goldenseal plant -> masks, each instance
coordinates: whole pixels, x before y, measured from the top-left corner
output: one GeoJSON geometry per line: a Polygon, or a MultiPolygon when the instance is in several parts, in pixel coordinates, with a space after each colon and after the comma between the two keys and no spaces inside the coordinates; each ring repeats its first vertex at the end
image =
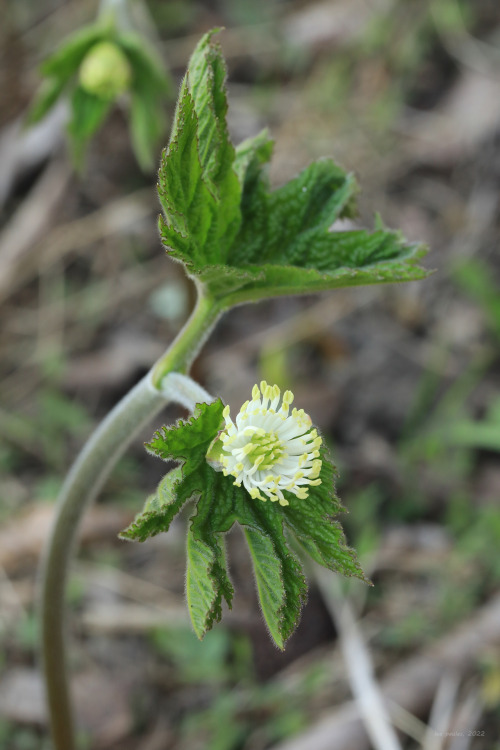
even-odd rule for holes
{"type": "MultiPolygon", "coordinates": [[[[364,578],[354,551],[348,548],[336,517],[342,509],[334,487],[335,471],[324,442],[305,411],[292,406],[293,394],[261,381],[234,419],[220,398],[214,399],[188,376],[191,364],[222,314],[240,304],[280,295],[301,294],[348,286],[423,279],[428,272],[417,264],[426,248],[406,242],[400,233],[386,229],[379,218],[373,230],[336,231],[338,219],[355,216],[356,180],[329,159],[317,160],[282,187],[271,190],[266,169],[274,146],[266,131],[234,147],[227,131],[226,65],[213,31],[204,36],[193,53],[180,90],[170,141],[162,156],[157,186],[163,211],[158,227],[168,255],[181,263],[196,286],[198,301],[184,328],[143,380],[118,404],[90,438],[69,473],[61,491],[54,527],[44,556],[41,599],[42,652],[54,750],[74,750],[75,743],[66,665],[64,610],[67,573],[80,520],[117,461],[140,430],[170,400],[184,405],[193,416],[157,431],[146,448],[163,460],[175,462],[131,525],[120,534],[123,539],[142,542],[166,530],[186,503],[194,504],[187,530],[186,596],[194,632],[201,638],[223,614],[223,603],[230,607],[234,592],[227,568],[224,535],[237,523],[242,529],[252,561],[260,604],[271,638],[281,650],[297,625],[308,588],[295,545],[321,565],[345,575],[364,578]]],[[[111,89],[113,95],[129,83],[129,71],[121,56],[103,46],[93,51],[114,60],[118,73],[111,89]]],[[[81,86],[96,85],[101,96],[110,83],[100,77],[100,62],[93,61],[79,71],[81,86]]],[[[91,46],[108,41],[95,37],[78,48],[78,67],[91,46]]]]}
{"type": "Polygon", "coordinates": [[[221,618],[223,599],[230,608],[234,592],[227,569],[223,536],[237,522],[243,529],[253,564],[261,608],[271,636],[277,646],[282,649],[298,623],[300,611],[306,597],[306,582],[299,560],[290,548],[285,535],[287,530],[317,563],[344,574],[364,578],[353,550],[347,548],[341,527],[333,518],[342,510],[334,488],[335,471],[320,436],[303,410],[290,409],[294,394],[286,390],[281,400],[279,388],[263,382],[253,388],[252,400],[245,402],[233,423],[228,407],[219,399],[209,403],[197,404],[192,418],[157,432],[146,446],[149,451],[167,461],[176,460],[181,464],[167,473],[154,495],[147,500],[144,510],[120,536],[124,539],[142,541],[169,528],[172,521],[187,501],[194,500],[196,507],[188,528],[186,590],[189,611],[195,632],[200,638],[221,618]]]}

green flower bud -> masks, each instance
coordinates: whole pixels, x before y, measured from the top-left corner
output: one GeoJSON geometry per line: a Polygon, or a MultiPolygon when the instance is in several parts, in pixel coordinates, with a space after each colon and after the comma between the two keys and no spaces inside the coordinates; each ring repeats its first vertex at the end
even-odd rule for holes
{"type": "Polygon", "coordinates": [[[125,55],[117,45],[111,42],[103,41],[93,46],[87,54],[80,66],[79,73],[80,84],[85,91],[105,100],[113,100],[128,89],[132,78],[132,69],[125,55]]]}

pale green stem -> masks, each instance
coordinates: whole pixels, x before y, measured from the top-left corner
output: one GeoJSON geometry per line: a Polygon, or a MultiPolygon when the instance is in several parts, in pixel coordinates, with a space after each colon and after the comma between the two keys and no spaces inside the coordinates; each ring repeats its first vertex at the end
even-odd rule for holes
{"type": "Polygon", "coordinates": [[[215,301],[201,294],[192,315],[167,352],[152,369],[112,411],[92,435],[76,460],[62,488],[56,511],[56,518],[43,558],[41,592],[41,647],[50,721],[54,750],[75,750],[75,738],[66,657],[64,616],[68,570],[74,550],[79,524],[85,510],[96,497],[117,461],[141,429],[171,399],[190,405],[198,396],[209,395],[202,389],[190,388],[187,377],[179,393],[175,391],[174,379],[165,378],[169,372],[187,373],[199,349],[213,328],[220,314],[220,309],[215,301]]]}

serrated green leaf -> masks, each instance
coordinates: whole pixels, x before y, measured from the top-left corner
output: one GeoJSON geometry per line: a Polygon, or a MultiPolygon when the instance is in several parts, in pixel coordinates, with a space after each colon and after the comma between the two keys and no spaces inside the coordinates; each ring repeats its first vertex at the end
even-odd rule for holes
{"type": "MultiPolygon", "coordinates": [[[[236,266],[268,263],[304,266],[296,246],[303,246],[305,242],[311,243],[313,231],[316,235],[326,234],[329,228],[338,218],[352,214],[353,198],[358,190],[353,175],[347,175],[328,158],[311,164],[296,177],[281,188],[268,193],[265,179],[261,175],[249,194],[231,261],[236,266]],[[254,230],[256,222],[261,229],[257,235],[254,230]]],[[[315,268],[313,259],[310,264],[315,268]]]]}
{"type": "MultiPolygon", "coordinates": [[[[272,154],[274,142],[270,137],[267,129],[265,129],[258,134],[241,142],[235,149],[235,154],[234,169],[243,188],[243,201],[245,197],[245,188],[254,180],[260,176],[262,166],[270,161],[272,154]]],[[[251,185],[248,192],[252,192],[253,189],[251,185]]]]}
{"type": "Polygon", "coordinates": [[[244,528],[252,559],[261,608],[270,633],[277,646],[281,649],[296,628],[300,617],[300,612],[307,596],[307,586],[300,563],[290,549],[283,533],[283,517],[280,511],[281,506],[268,502],[249,502],[245,490],[238,488],[237,499],[237,520],[244,528]]]}
{"type": "Polygon", "coordinates": [[[198,125],[197,134],[200,160],[205,180],[216,197],[220,197],[221,175],[226,173],[234,160],[234,149],[229,139],[226,122],[227,104],[225,89],[226,68],[219,45],[212,41],[213,31],[203,37],[191,58],[186,79],[193,99],[198,125]]]}
{"type": "Polygon", "coordinates": [[[192,517],[188,534],[188,555],[187,582],[186,586],[188,605],[196,634],[201,638],[222,616],[222,601],[224,598],[230,608],[234,591],[227,572],[223,534],[230,528],[234,521],[232,510],[231,496],[227,486],[220,483],[218,474],[205,462],[197,473],[199,499],[196,514],[192,517]],[[190,560],[189,546],[198,552],[194,562],[190,560]],[[197,593],[201,588],[205,594],[201,602],[196,600],[197,593]]]}
{"type": "Polygon", "coordinates": [[[212,230],[217,214],[217,203],[204,181],[197,143],[197,122],[192,97],[187,86],[183,85],[176,113],[176,124],[177,134],[170,142],[168,148],[163,157],[159,177],[159,195],[167,218],[160,217],[160,231],[163,242],[167,246],[172,257],[183,260],[190,271],[194,271],[202,263],[205,256],[213,254],[212,262],[217,261],[217,251],[211,238],[212,230]]]}
{"type": "MultiPolygon", "coordinates": [[[[398,233],[385,232],[374,239],[379,241],[378,250],[387,252],[388,259],[373,260],[373,235],[361,229],[356,232],[332,233],[331,249],[335,251],[329,256],[324,256],[325,266],[328,262],[333,270],[319,270],[305,266],[277,265],[251,266],[243,267],[247,274],[246,279],[234,295],[234,304],[244,301],[273,296],[308,293],[331,289],[362,285],[421,280],[428,276],[429,272],[417,264],[419,259],[426,254],[426,248],[421,245],[406,245],[398,233]],[[347,238],[346,245],[353,248],[353,259],[344,256],[346,266],[342,264],[342,258],[345,247],[343,234],[352,234],[356,236],[347,238]],[[364,238],[368,238],[367,246],[363,245],[364,238]],[[357,259],[360,263],[359,268],[354,265],[357,259]],[[359,245],[354,244],[359,238],[359,245]]],[[[209,273],[210,269],[206,269],[200,278],[209,273]]],[[[232,301],[228,294],[228,304],[232,301]]]]}
{"type": "Polygon", "coordinates": [[[232,595],[232,587],[227,576],[225,566],[221,565],[224,534],[237,522],[249,533],[248,538],[262,611],[274,641],[280,649],[296,627],[306,595],[306,584],[300,564],[289,548],[283,534],[283,518],[278,507],[272,504],[252,501],[243,488],[235,486],[231,477],[226,477],[206,464],[202,469],[203,479],[199,482],[204,491],[197,506],[197,514],[192,518],[191,533],[213,551],[213,563],[210,574],[215,594],[211,609],[206,613],[206,629],[212,626],[213,622],[220,619],[222,596],[230,606],[232,595]],[[273,570],[269,568],[269,551],[272,547],[273,570]],[[278,586],[274,598],[268,593],[271,586],[278,586]],[[252,534],[257,534],[263,541],[259,546],[252,534]]]}
{"type": "Polygon", "coordinates": [[[210,545],[196,538],[192,530],[188,530],[187,543],[187,558],[186,591],[187,600],[190,617],[196,634],[200,640],[216,621],[219,621],[222,615],[222,597],[226,598],[227,604],[231,606],[233,590],[227,575],[223,551],[215,535],[210,536],[210,545]]]}
{"type": "MultiPolygon", "coordinates": [[[[149,451],[166,460],[181,460],[182,464],[169,472],[161,481],[155,494],[148,498],[142,511],[128,528],[122,532],[120,536],[129,540],[144,541],[149,537],[168,530],[171,522],[186,502],[201,492],[204,486],[200,483],[204,476],[207,434],[215,435],[221,425],[223,404],[219,400],[210,405],[199,403],[192,418],[185,421],[179,420],[176,424],[156,432],[151,441],[145,445],[149,451]]],[[[209,473],[207,482],[212,478],[209,473]]]]}
{"type": "Polygon", "coordinates": [[[359,564],[354,551],[346,545],[344,534],[339,523],[334,517],[345,510],[335,492],[335,482],[336,470],[330,460],[324,444],[320,449],[322,464],[320,475],[322,482],[319,486],[310,486],[307,502],[294,502],[293,497],[289,496],[289,505],[282,509],[285,523],[294,534],[299,542],[313,559],[319,564],[344,575],[358,577],[368,582],[359,564]]]}
{"type": "Polygon", "coordinates": [[[188,535],[188,556],[186,588],[189,609],[195,632],[200,638],[221,618],[223,600],[231,607],[233,588],[226,568],[224,536],[237,521],[243,528],[252,558],[261,607],[271,636],[280,649],[296,628],[307,591],[302,568],[287,542],[283,529],[288,528],[313,558],[321,564],[348,575],[364,578],[353,551],[346,546],[342,530],[333,517],[342,509],[334,490],[334,470],[324,451],[322,455],[321,486],[311,486],[308,500],[300,500],[294,495],[286,492],[289,506],[252,499],[243,487],[235,485],[232,477],[216,471],[206,460],[208,450],[221,428],[223,404],[218,400],[210,404],[198,404],[192,418],[157,432],[147,446],[150,451],[164,459],[182,461],[181,465],[169,473],[160,485],[157,494],[148,500],[143,511],[123,534],[124,538],[144,541],[148,536],[167,529],[172,519],[186,501],[195,500],[197,509],[190,519],[188,535]]]}
{"type": "Polygon", "coordinates": [[[279,613],[285,603],[285,592],[280,567],[277,563],[274,545],[269,538],[247,527],[244,532],[254,566],[254,572],[260,605],[271,635],[278,647],[283,649],[284,643],[279,624],[279,613]]]}
{"type": "MultiPolygon", "coordinates": [[[[312,268],[280,265],[246,266],[234,269],[223,266],[208,266],[199,275],[200,280],[210,286],[214,295],[226,296],[225,304],[229,305],[268,297],[318,292],[324,290],[354,286],[420,280],[425,278],[430,274],[427,270],[417,265],[418,260],[427,251],[420,245],[404,245],[404,260],[377,261],[358,268],[343,266],[331,271],[318,271],[312,268]]],[[[396,233],[387,233],[392,235],[396,244],[400,241],[396,233]]]]}
{"type": "Polygon", "coordinates": [[[218,244],[221,259],[226,260],[225,256],[236,234],[240,221],[239,203],[240,199],[240,188],[237,176],[233,168],[235,157],[235,151],[228,132],[226,120],[228,105],[225,84],[227,72],[223,55],[219,44],[213,42],[213,30],[203,37],[190,61],[187,79],[192,95],[198,124],[197,140],[204,180],[217,201],[218,209],[215,231],[215,240],[218,244]]]}
{"type": "Polygon", "coordinates": [[[145,444],[147,449],[152,453],[166,460],[204,461],[208,446],[218,431],[223,420],[222,414],[224,406],[222,400],[218,399],[209,404],[203,403],[196,405],[193,415],[187,420],[179,420],[172,426],[164,427],[155,433],[151,441],[145,444]]]}
{"type": "Polygon", "coordinates": [[[301,566],[289,548],[283,534],[283,519],[275,505],[253,502],[243,488],[234,485],[232,479],[214,471],[207,463],[198,467],[197,476],[200,498],[197,504],[197,513],[192,517],[189,534],[197,554],[195,563],[188,562],[189,577],[187,586],[188,602],[193,602],[200,589],[204,591],[203,601],[189,606],[196,634],[200,637],[222,616],[222,598],[231,606],[233,589],[227,573],[224,554],[224,535],[236,521],[249,533],[248,537],[263,614],[274,641],[280,649],[296,627],[302,606],[306,597],[306,585],[301,566]],[[269,588],[277,585],[274,597],[269,592],[269,588]],[[265,540],[259,545],[253,534],[265,540]],[[268,563],[272,559],[275,567],[270,568],[268,563]],[[267,553],[272,547],[272,558],[267,553]]]}
{"type": "Polygon", "coordinates": [[[170,254],[185,264],[189,274],[198,279],[213,296],[224,300],[225,307],[274,295],[306,293],[345,286],[421,279],[428,273],[416,265],[426,250],[422,246],[407,244],[401,236],[385,228],[378,218],[374,233],[363,230],[348,232],[331,229],[336,220],[354,216],[357,186],[354,178],[328,159],[315,161],[284,186],[271,191],[265,169],[272,152],[272,142],[265,131],[233,148],[228,138],[225,120],[227,105],[224,83],[225,67],[218,46],[213,43],[211,32],[203,38],[192,56],[180,96],[171,141],[160,168],[159,190],[165,214],[160,223],[162,238],[170,254]]]}
{"type": "Polygon", "coordinates": [[[151,537],[168,530],[173,519],[179,512],[184,504],[189,498],[185,488],[181,488],[182,476],[181,467],[175,467],[161,480],[156,493],[148,498],[142,511],[127,528],[120,533],[120,538],[132,541],[142,542],[151,537]]]}
{"type": "Polygon", "coordinates": [[[94,44],[109,37],[110,31],[108,27],[102,24],[91,24],[74,33],[64,41],[56,51],[42,63],[40,68],[42,75],[49,77],[55,77],[65,82],[76,73],[86,54],[94,44]]]}
{"type": "Polygon", "coordinates": [[[160,219],[160,230],[163,242],[172,256],[183,261],[190,273],[195,273],[208,264],[225,263],[228,251],[232,244],[240,223],[240,185],[233,169],[234,149],[229,139],[225,119],[227,104],[224,84],[225,66],[219,46],[212,42],[212,33],[205,35],[193,54],[181,90],[176,110],[170,143],[163,155],[160,168],[158,189],[165,216],[160,219]]]}
{"type": "Polygon", "coordinates": [[[170,488],[176,492],[176,502],[183,504],[185,500],[203,495],[204,503],[198,503],[197,512],[192,518],[188,535],[188,560],[186,589],[189,609],[194,629],[199,638],[222,616],[222,598],[231,606],[233,590],[226,568],[222,534],[232,525],[233,521],[230,493],[224,492],[224,487],[220,487],[219,477],[207,463],[205,457],[210,443],[217,433],[221,425],[223,405],[219,399],[210,404],[198,404],[192,419],[185,421],[179,420],[176,425],[157,433],[147,447],[152,452],[165,459],[181,459],[184,463],[177,469],[183,477],[179,483],[171,483],[170,488]]]}
{"type": "MultiPolygon", "coordinates": [[[[241,207],[244,213],[250,217],[251,212],[248,204],[260,190],[264,196],[267,189],[267,182],[262,179],[261,168],[271,157],[274,142],[269,138],[268,130],[263,130],[261,133],[240,143],[235,152],[234,170],[240,183],[242,192],[241,207]]],[[[250,266],[239,267],[220,263],[207,265],[200,262],[192,263],[183,259],[187,266],[211,291],[216,296],[225,296],[249,284],[253,285],[257,281],[264,279],[264,271],[250,266]]],[[[258,218],[254,216],[253,230],[257,244],[262,233],[258,218]]],[[[169,243],[162,231],[164,242],[169,243]]],[[[182,260],[182,255],[177,256],[182,260]]]]}
{"type": "Polygon", "coordinates": [[[315,228],[303,238],[299,238],[295,243],[290,254],[290,259],[294,265],[326,272],[335,271],[342,268],[361,269],[389,262],[403,262],[410,259],[417,246],[407,245],[399,233],[382,230],[377,230],[371,233],[364,230],[329,232],[321,232],[315,228]]]}

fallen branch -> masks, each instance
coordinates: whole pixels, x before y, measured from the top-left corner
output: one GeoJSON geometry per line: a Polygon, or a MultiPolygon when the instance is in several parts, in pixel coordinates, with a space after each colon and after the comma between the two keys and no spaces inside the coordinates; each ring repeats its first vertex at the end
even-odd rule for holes
{"type": "Polygon", "coordinates": [[[352,692],[356,700],[367,732],[376,750],[402,750],[393,728],[376,679],[370,653],[348,599],[343,596],[339,581],[328,572],[318,568],[313,568],[316,581],[320,588],[326,605],[337,628],[340,647],[342,651],[352,692]]]}

